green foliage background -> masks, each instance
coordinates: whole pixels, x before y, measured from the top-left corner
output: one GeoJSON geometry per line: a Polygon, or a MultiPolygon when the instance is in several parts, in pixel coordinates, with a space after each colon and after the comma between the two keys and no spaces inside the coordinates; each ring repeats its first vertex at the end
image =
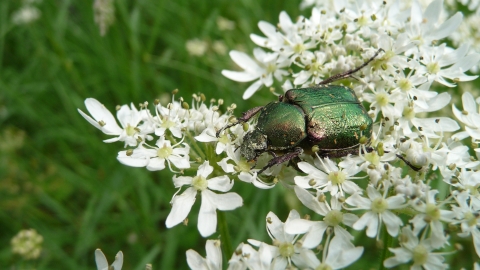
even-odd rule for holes
{"type": "MultiPolygon", "coordinates": [[[[103,38],[93,20],[93,1],[44,1],[36,4],[42,14],[40,19],[28,25],[12,25],[11,15],[22,6],[19,0],[2,0],[0,7],[0,269],[95,269],[94,250],[101,247],[111,263],[117,250],[122,250],[125,258],[124,269],[144,269],[145,263],[152,263],[155,269],[187,269],[185,250],[194,249],[205,256],[205,242],[196,229],[198,204],[189,215],[190,223],[166,230],[164,222],[170,210],[169,202],[175,191],[169,171],[150,172],[145,169],[125,167],[115,159],[123,144],[105,144],[101,141],[108,138],[85,121],[77,112],[77,108],[85,109],[83,102],[88,97],[95,97],[113,111],[118,104],[152,102],[177,88],[188,103],[193,93],[204,93],[208,98],[224,98],[226,106],[234,102],[238,105],[237,114],[251,107],[264,104],[274,98],[264,89],[253,99],[244,102],[240,97],[249,84],[239,84],[221,76],[221,69],[236,69],[229,56],[216,54],[211,49],[202,57],[190,56],[185,47],[186,40],[197,38],[211,43],[217,40],[224,41],[229,50],[236,49],[250,53],[254,46],[249,37],[250,33],[261,34],[256,25],[261,19],[276,24],[280,11],[285,10],[293,19],[301,14],[298,1],[252,0],[167,1],[161,0],[115,0],[115,23],[103,38]],[[25,261],[11,252],[10,239],[21,230],[35,228],[44,238],[42,255],[37,261],[25,261]],[[215,22],[220,15],[237,23],[234,30],[221,32],[215,22]]],[[[244,207],[225,213],[231,234],[233,247],[250,238],[270,242],[265,230],[265,215],[272,210],[284,221],[290,208],[301,208],[291,192],[281,185],[272,190],[260,190],[239,182],[234,188],[244,199],[244,207]]],[[[364,268],[376,268],[382,264],[376,260],[380,255],[367,247],[364,268]]],[[[304,207],[300,215],[307,213],[304,207]]],[[[467,267],[472,265],[470,257],[467,267]]]]}
{"type": "MultiPolygon", "coordinates": [[[[169,202],[175,191],[168,171],[150,172],[145,169],[125,167],[116,161],[116,153],[124,147],[122,143],[106,144],[101,141],[108,138],[85,121],[77,112],[77,107],[86,111],[83,102],[88,97],[95,97],[113,112],[118,104],[151,102],[178,88],[181,96],[190,103],[192,93],[203,92],[207,98],[224,98],[226,106],[233,102],[238,105],[237,113],[272,99],[267,90],[263,96],[247,102],[240,99],[248,84],[240,84],[225,78],[220,73],[222,69],[236,69],[228,54],[219,56],[210,49],[204,57],[192,57],[187,52],[185,46],[187,40],[197,38],[211,43],[216,40],[224,41],[229,50],[238,49],[251,53],[253,45],[249,38],[250,33],[260,34],[257,24],[260,19],[276,23],[281,10],[287,10],[294,19],[299,13],[299,1],[213,0],[205,1],[115,0],[115,22],[104,37],[100,36],[98,27],[94,24],[93,1],[43,1],[35,5],[42,13],[40,19],[27,25],[14,25],[11,21],[12,14],[21,7],[21,0],[0,0],[0,252],[0,269],[95,269],[94,250],[101,247],[111,263],[117,250],[122,250],[125,258],[124,269],[144,269],[145,263],[152,263],[155,269],[187,269],[185,251],[192,248],[204,255],[205,242],[196,229],[198,206],[192,210],[188,226],[179,225],[168,231],[163,224],[170,210],[169,202]],[[35,228],[44,238],[42,256],[36,261],[25,262],[11,251],[10,240],[20,229],[35,228]],[[215,22],[220,15],[237,23],[233,31],[220,31],[215,22]]],[[[245,207],[226,213],[234,246],[248,238],[267,239],[264,220],[268,211],[280,207],[285,209],[284,219],[288,212],[283,199],[284,188],[280,187],[275,191],[264,191],[239,183],[236,188],[244,197],[245,207]]]]}

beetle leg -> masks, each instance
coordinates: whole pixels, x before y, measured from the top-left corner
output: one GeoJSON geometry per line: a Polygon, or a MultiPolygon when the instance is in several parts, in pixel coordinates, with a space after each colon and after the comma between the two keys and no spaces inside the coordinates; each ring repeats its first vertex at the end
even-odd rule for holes
{"type": "Polygon", "coordinates": [[[371,58],[361,65],[351,70],[346,71],[346,72],[334,75],[326,79],[319,83],[319,85],[325,85],[333,82],[339,80],[349,77],[354,73],[358,71],[366,66],[371,62],[378,56],[381,51],[385,51],[381,48],[377,50],[377,51],[371,58]]]}
{"type": "Polygon", "coordinates": [[[270,150],[268,150],[268,154],[269,152],[275,159],[277,157],[276,153],[274,151],[270,150]]]}
{"type": "Polygon", "coordinates": [[[289,152],[281,156],[277,156],[271,159],[266,166],[261,169],[258,173],[258,175],[260,174],[267,169],[275,165],[280,164],[286,161],[288,161],[298,156],[303,153],[303,149],[300,147],[295,147],[292,152],[289,152]]]}
{"type": "Polygon", "coordinates": [[[421,170],[422,168],[423,167],[419,167],[415,166],[403,157],[402,155],[396,154],[397,157],[406,163],[409,167],[415,171],[417,171],[417,172],[421,170]]]}
{"type": "Polygon", "coordinates": [[[255,107],[245,112],[243,112],[241,117],[237,118],[237,120],[235,123],[231,123],[226,125],[218,131],[217,130],[216,135],[217,139],[220,135],[220,133],[224,131],[224,130],[234,126],[238,124],[246,122],[258,113],[264,106],[257,106],[259,107],[255,107]]]}

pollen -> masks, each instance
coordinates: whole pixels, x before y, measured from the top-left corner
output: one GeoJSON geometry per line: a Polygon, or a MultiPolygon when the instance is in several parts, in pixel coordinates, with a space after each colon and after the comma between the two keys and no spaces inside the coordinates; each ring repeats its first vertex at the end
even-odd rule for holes
{"type": "Polygon", "coordinates": [[[126,134],[129,136],[134,136],[132,135],[136,134],[137,131],[136,131],[135,127],[132,126],[128,124],[125,130],[126,130],[126,134]]]}
{"type": "Polygon", "coordinates": [[[294,255],[294,247],[292,243],[284,242],[286,243],[281,243],[279,246],[279,252],[282,257],[287,258],[288,258],[294,255]]]}
{"type": "Polygon", "coordinates": [[[429,219],[433,220],[434,221],[439,220],[441,216],[440,210],[435,204],[429,203],[426,205],[426,209],[425,213],[429,219]]]}
{"type": "Polygon", "coordinates": [[[198,191],[203,191],[207,189],[208,185],[206,178],[202,176],[195,176],[192,181],[192,186],[198,191]]]}
{"type": "Polygon", "coordinates": [[[381,93],[377,93],[376,97],[376,101],[379,105],[383,107],[384,106],[388,105],[389,101],[389,99],[388,94],[384,92],[379,92],[381,93]]]}
{"type": "Polygon", "coordinates": [[[420,244],[414,248],[413,251],[413,259],[414,265],[423,265],[427,262],[428,256],[428,250],[421,244],[420,244]]]}
{"type": "Polygon", "coordinates": [[[166,144],[164,144],[163,147],[159,148],[157,151],[157,156],[164,159],[170,156],[173,152],[173,151],[172,147],[171,147],[166,144]]]}
{"type": "Polygon", "coordinates": [[[374,213],[378,213],[379,214],[385,212],[388,208],[388,202],[384,198],[380,197],[378,198],[377,198],[372,201],[371,208],[374,213]]]}
{"type": "Polygon", "coordinates": [[[332,210],[328,212],[324,219],[324,220],[328,225],[333,227],[338,225],[339,224],[343,221],[343,214],[341,211],[337,210],[332,210]]]}
{"type": "Polygon", "coordinates": [[[340,171],[333,171],[328,175],[328,179],[333,183],[331,184],[335,184],[335,185],[344,183],[346,179],[346,175],[344,172],[340,171]]]}

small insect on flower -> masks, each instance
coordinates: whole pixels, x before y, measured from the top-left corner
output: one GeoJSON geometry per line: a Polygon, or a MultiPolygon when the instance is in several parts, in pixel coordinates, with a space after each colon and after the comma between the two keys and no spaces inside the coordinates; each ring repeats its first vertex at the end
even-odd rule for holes
{"type": "MultiPolygon", "coordinates": [[[[377,57],[383,49],[379,49],[371,58],[357,68],[335,75],[320,82],[318,86],[300,89],[292,89],[288,91],[276,101],[263,106],[256,107],[244,112],[237,122],[227,125],[217,132],[217,138],[226,129],[238,124],[246,122],[258,114],[258,121],[255,129],[246,134],[240,148],[241,155],[249,161],[256,161],[259,156],[266,152],[271,153],[274,157],[257,173],[260,173],[273,166],[288,161],[297,162],[299,154],[312,152],[312,147],[316,148],[320,157],[336,158],[358,153],[360,145],[370,143],[373,122],[352,89],[338,85],[329,85],[333,82],[350,77],[354,73],[365,67],[377,57]]],[[[367,151],[372,151],[371,147],[367,151]]]]}

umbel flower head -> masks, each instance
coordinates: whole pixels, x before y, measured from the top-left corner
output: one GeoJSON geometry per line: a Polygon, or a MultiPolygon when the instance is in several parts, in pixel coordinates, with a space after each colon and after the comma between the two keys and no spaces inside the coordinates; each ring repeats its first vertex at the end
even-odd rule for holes
{"type": "Polygon", "coordinates": [[[42,250],[43,237],[34,229],[29,229],[27,230],[21,230],[15,237],[11,239],[11,244],[13,253],[17,254],[23,257],[24,259],[29,260],[37,259],[40,255],[42,250]]]}

